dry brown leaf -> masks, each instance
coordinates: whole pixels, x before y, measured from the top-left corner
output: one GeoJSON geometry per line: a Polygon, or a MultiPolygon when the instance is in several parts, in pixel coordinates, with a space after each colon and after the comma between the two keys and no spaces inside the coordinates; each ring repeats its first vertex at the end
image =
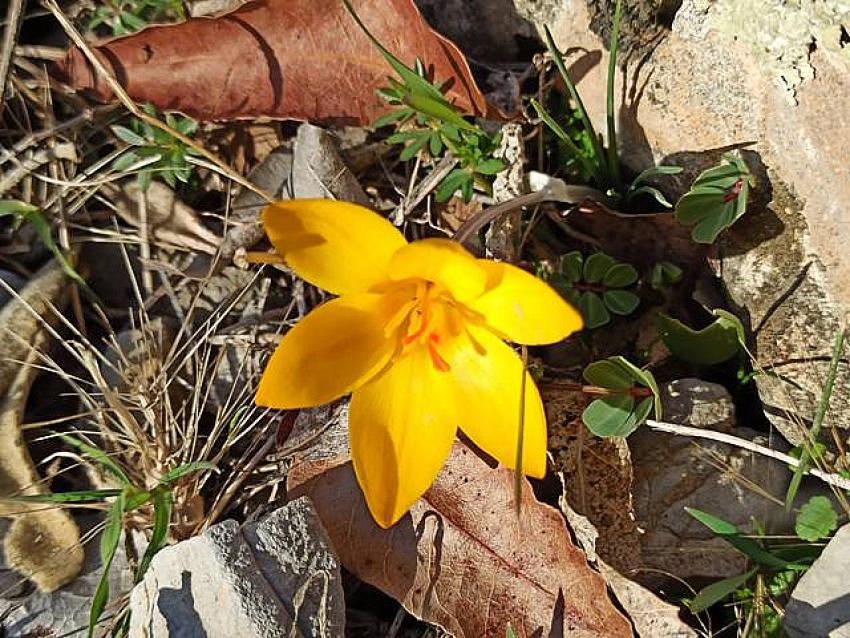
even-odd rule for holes
{"type": "Polygon", "coordinates": [[[149,237],[154,241],[159,241],[207,254],[215,254],[222,240],[201,222],[196,211],[178,199],[174,191],[161,182],[152,181],[146,192],[142,193],[136,180],[127,180],[119,184],[109,182],[101,187],[101,193],[111,201],[120,217],[129,224],[137,228],[141,225],[140,197],[146,197],[145,202],[149,237]]]}
{"type": "Polygon", "coordinates": [[[291,496],[308,495],[312,499],[344,565],[357,576],[399,600],[413,615],[441,626],[459,638],[503,638],[509,622],[521,638],[549,636],[632,636],[631,625],[609,600],[603,578],[588,566],[585,554],[573,545],[562,514],[536,500],[529,484],[523,480],[521,518],[513,514],[513,472],[489,466],[469,449],[458,442],[433,486],[398,524],[387,530],[380,529],[371,518],[346,456],[301,461],[292,468],[288,478],[291,496]]]}
{"type": "Polygon", "coordinates": [[[554,469],[561,479],[564,489],[564,499],[580,514],[587,517],[598,531],[596,549],[602,558],[622,573],[628,573],[642,565],[641,560],[639,533],[634,518],[631,493],[632,469],[628,446],[622,438],[598,438],[588,432],[581,419],[581,415],[588,402],[586,396],[572,390],[564,390],[553,384],[542,389],[549,428],[548,446],[554,469]]]}
{"type": "MultiPolygon", "coordinates": [[[[94,49],[134,100],[152,103],[161,110],[177,110],[201,120],[215,120],[266,117],[364,125],[371,123],[385,108],[374,93],[392,73],[388,64],[338,0],[268,0],[251,3],[221,17],[191,19],[179,25],[151,27],[129,37],[114,40],[94,49]]],[[[463,55],[453,43],[429,28],[412,0],[356,0],[352,3],[369,30],[403,62],[410,67],[418,56],[433,72],[434,80],[448,83],[447,97],[463,111],[478,116],[489,112],[483,95],[477,87],[463,55]]],[[[111,99],[112,93],[102,78],[97,77],[81,51],[74,48],[56,69],[62,78],[79,90],[90,90],[101,100],[111,99]]]]}
{"type": "MultiPolygon", "coordinates": [[[[46,319],[50,316],[49,303],[59,307],[67,289],[68,280],[61,267],[54,261],[39,272],[20,294],[7,303],[0,312],[0,397],[0,481],[0,497],[22,494],[41,494],[50,492],[42,483],[28,451],[20,428],[29,391],[38,370],[33,364],[37,362],[37,354],[48,342],[49,334],[35,314],[46,319]]],[[[13,521],[4,539],[4,549],[8,564],[31,579],[43,591],[52,591],[73,579],[82,568],[84,553],[80,544],[78,527],[67,511],[52,506],[0,500],[0,516],[11,517],[13,521]]]]}

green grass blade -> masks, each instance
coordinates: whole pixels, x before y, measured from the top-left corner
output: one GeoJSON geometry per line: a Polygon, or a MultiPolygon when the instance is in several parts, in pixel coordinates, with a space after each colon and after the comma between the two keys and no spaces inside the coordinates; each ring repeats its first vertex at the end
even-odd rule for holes
{"type": "Polygon", "coordinates": [[[684,507],[686,512],[708,528],[716,535],[724,540],[757,563],[771,569],[778,570],[790,568],[788,562],[764,549],[757,541],[742,534],[735,525],[706,512],[694,508],[684,507]]]}
{"type": "Polygon", "coordinates": [[[357,24],[395,71],[406,82],[408,90],[415,91],[419,91],[437,100],[445,100],[444,96],[429,82],[417,74],[414,70],[403,63],[381,44],[373,34],[368,29],[354,10],[349,0],[342,0],[345,7],[357,24]]]}
{"type": "Polygon", "coordinates": [[[816,443],[829,406],[838,371],[838,365],[844,350],[844,344],[846,332],[846,328],[841,328],[835,337],[832,356],[822,394],[816,412],[813,424],[803,448],[800,458],[800,462],[796,467],[787,491],[785,505],[786,511],[790,511],[805,472],[813,457],[810,443],[816,443]]]}
{"type": "Polygon", "coordinates": [[[92,601],[89,619],[88,638],[93,638],[95,628],[106,606],[109,596],[109,571],[117,549],[122,529],[122,521],[125,503],[123,494],[119,494],[108,513],[105,527],[101,535],[100,549],[102,574],[92,601]]]}
{"type": "MultiPolygon", "coordinates": [[[[604,150],[598,136],[595,131],[575,85],[570,78],[566,69],[562,55],[555,45],[554,40],[548,27],[545,27],[546,45],[566,85],[571,98],[574,102],[583,126],[592,141],[593,146],[595,163],[602,169],[607,177],[607,163],[604,150]]],[[[592,173],[597,174],[601,171],[597,170],[592,173]]]]}
{"type": "Polygon", "coordinates": [[[126,486],[130,484],[129,479],[120,467],[103,451],[98,448],[94,447],[73,436],[56,432],[54,433],[66,443],[79,450],[85,455],[101,465],[110,473],[114,475],[122,486],[126,486]]]}
{"type": "Polygon", "coordinates": [[[622,8],[622,0],[617,0],[613,22],[611,40],[609,48],[609,62],[607,78],[606,103],[606,116],[608,139],[608,172],[611,177],[618,192],[622,192],[622,184],[619,161],[616,128],[615,102],[614,97],[616,69],[616,64],[622,8]]]}
{"type": "Polygon", "coordinates": [[[3,497],[11,501],[45,503],[70,503],[99,502],[103,501],[107,498],[114,497],[120,494],[122,490],[114,489],[104,489],[100,490],[92,490],[72,491],[57,493],[29,495],[3,497]]]}
{"type": "Polygon", "coordinates": [[[569,150],[582,165],[586,172],[591,175],[599,182],[604,181],[604,174],[600,173],[599,166],[588,158],[563,129],[536,99],[531,98],[531,103],[537,114],[540,118],[561,141],[565,143],[569,150]]]}
{"type": "Polygon", "coordinates": [[[692,613],[696,614],[704,611],[716,603],[721,601],[738,589],[745,585],[756,573],[758,570],[754,568],[748,572],[731,577],[712,583],[699,591],[695,597],[688,603],[688,607],[692,613]]]}
{"type": "Polygon", "coordinates": [[[140,582],[149,566],[153,557],[165,544],[172,511],[172,495],[170,490],[164,489],[158,489],[153,492],[154,524],[150,540],[143,556],[137,568],[134,578],[134,583],[140,582]]]}
{"type": "Polygon", "coordinates": [[[204,470],[218,471],[217,465],[209,462],[198,461],[185,464],[171,470],[159,478],[159,485],[166,485],[175,481],[189,474],[204,470]]]}

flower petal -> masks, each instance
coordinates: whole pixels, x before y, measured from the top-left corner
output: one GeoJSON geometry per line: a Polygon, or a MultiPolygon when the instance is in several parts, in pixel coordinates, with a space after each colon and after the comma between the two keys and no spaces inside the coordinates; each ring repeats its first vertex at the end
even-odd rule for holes
{"type": "Polygon", "coordinates": [[[446,239],[431,238],[413,242],[398,250],[392,258],[390,265],[391,276],[395,281],[411,278],[422,278],[442,285],[459,301],[465,301],[479,296],[485,289],[488,277],[487,271],[481,266],[482,260],[478,260],[456,242],[446,239]]]}
{"type": "Polygon", "coordinates": [[[514,342],[529,345],[538,345],[556,342],[583,328],[583,321],[580,312],[571,306],[549,285],[526,271],[506,263],[478,260],[489,275],[487,290],[478,298],[468,303],[470,308],[479,312],[485,317],[488,325],[501,335],[514,342]]]}
{"type": "MultiPolygon", "coordinates": [[[[522,376],[522,362],[515,352],[488,330],[469,326],[470,336],[459,337],[454,348],[447,356],[456,385],[455,392],[460,428],[474,443],[504,466],[513,469],[516,465],[517,444],[519,437],[519,416],[522,376]]],[[[545,475],[547,442],[545,412],[538,390],[531,376],[526,371],[524,432],[522,472],[539,479],[545,475]]]]}
{"type": "Polygon", "coordinates": [[[388,266],[391,256],[407,243],[401,233],[387,220],[367,208],[346,202],[320,199],[305,199],[274,202],[262,211],[262,220],[269,240],[296,274],[310,283],[336,294],[369,291],[374,285],[388,280],[388,266]]]}
{"type": "Polygon", "coordinates": [[[403,294],[385,295],[362,293],[332,300],[315,309],[300,321],[286,334],[269,361],[262,376],[256,396],[256,403],[262,406],[283,409],[301,408],[321,405],[348,393],[370,379],[384,367],[392,355],[396,346],[395,340],[385,337],[384,328],[388,321],[407,299],[403,294]]]}
{"type": "Polygon", "coordinates": [[[409,510],[410,506],[430,487],[448,456],[457,428],[452,398],[453,382],[452,373],[437,371],[426,348],[416,348],[396,362],[378,378],[355,391],[352,397],[349,415],[350,444],[354,469],[372,516],[381,527],[390,527],[409,510]]]}

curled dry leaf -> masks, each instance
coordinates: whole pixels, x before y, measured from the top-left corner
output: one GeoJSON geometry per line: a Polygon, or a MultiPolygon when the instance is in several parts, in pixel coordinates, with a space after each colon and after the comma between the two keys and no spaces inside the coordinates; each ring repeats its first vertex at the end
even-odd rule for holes
{"type": "Polygon", "coordinates": [[[38,273],[19,295],[7,303],[0,312],[0,432],[0,516],[11,517],[13,521],[4,539],[4,549],[8,564],[31,579],[43,591],[52,591],[73,579],[81,570],[84,554],[80,542],[78,527],[67,511],[49,505],[21,503],[1,499],[13,495],[47,493],[26,447],[21,429],[27,397],[38,370],[34,365],[38,361],[37,352],[47,344],[49,335],[39,317],[47,320],[50,315],[49,305],[59,306],[67,290],[68,280],[59,264],[53,261],[38,273]]]}
{"type": "Polygon", "coordinates": [[[536,500],[527,481],[522,482],[522,514],[518,519],[513,512],[513,472],[502,468],[493,469],[463,444],[457,443],[435,483],[402,520],[390,529],[379,529],[369,514],[346,455],[304,459],[294,465],[288,477],[291,496],[310,495],[344,566],[361,578],[402,602],[411,614],[441,626],[459,638],[504,638],[508,622],[521,638],[544,636],[632,636],[631,625],[609,600],[603,578],[588,566],[585,554],[573,545],[562,514],[536,500]]]}
{"type": "Polygon", "coordinates": [[[152,240],[166,243],[206,254],[215,254],[222,240],[202,223],[194,209],[182,202],[168,186],[160,182],[151,182],[146,192],[142,192],[135,180],[127,180],[121,183],[106,183],[101,188],[101,193],[111,201],[120,217],[129,224],[137,228],[141,227],[141,197],[146,197],[147,233],[152,240]]]}
{"type": "MultiPolygon", "coordinates": [[[[150,27],[136,34],[101,45],[94,50],[136,101],[152,103],[161,110],[176,110],[202,120],[215,120],[266,117],[367,125],[386,109],[374,92],[385,84],[392,70],[339,0],[267,0],[246,5],[233,12],[216,18],[191,19],[179,25],[150,27]]],[[[466,113],[483,116],[489,111],[483,95],[476,86],[464,56],[453,43],[429,28],[412,0],[358,0],[352,3],[359,16],[378,40],[409,67],[418,56],[433,72],[433,80],[447,83],[447,97],[466,113]]],[[[56,69],[60,76],[78,90],[90,90],[101,100],[111,99],[112,93],[103,78],[97,77],[81,51],[73,48],[56,69]]]]}

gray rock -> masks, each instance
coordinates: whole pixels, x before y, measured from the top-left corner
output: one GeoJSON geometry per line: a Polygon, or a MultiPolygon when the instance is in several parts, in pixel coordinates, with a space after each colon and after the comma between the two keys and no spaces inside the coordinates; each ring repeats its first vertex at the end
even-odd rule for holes
{"type": "MultiPolygon", "coordinates": [[[[685,578],[723,578],[742,573],[747,565],[747,558],[684,511],[685,506],[705,511],[748,530],[753,515],[773,533],[792,532],[794,521],[781,504],[790,476],[787,467],[781,463],[734,447],[709,440],[694,440],[641,428],[628,438],[633,468],[633,503],[637,525],[643,532],[640,542],[644,566],[685,578]]],[[[730,395],[723,387],[696,379],[684,379],[661,386],[666,420],[712,430],[723,430],[745,439],[757,439],[757,433],[747,428],[735,427],[734,407],[730,395]]],[[[640,579],[647,585],[660,584],[653,574],[643,574],[640,579]]],[[[820,486],[806,484],[801,499],[820,486]]]]}
{"type": "Polygon", "coordinates": [[[729,431],[735,426],[735,406],[729,393],[723,386],[694,378],[684,378],[662,385],[660,389],[665,420],[675,423],[716,430],[729,431]]]}
{"type": "Polygon", "coordinates": [[[850,525],[843,525],[828,544],[819,558],[800,580],[793,592],[784,617],[784,629],[791,638],[850,638],[850,562],[850,525]]]}
{"type": "MultiPolygon", "coordinates": [[[[88,625],[91,602],[102,575],[99,550],[100,538],[99,532],[85,543],[85,556],[81,572],[72,582],[51,593],[34,592],[27,594],[27,581],[19,576],[15,577],[0,563],[0,572],[9,576],[0,598],[0,616],[2,620],[2,635],[8,638],[26,638],[34,636],[84,636],[88,625]]],[[[124,543],[122,538],[112,564],[109,577],[112,599],[129,591],[132,585],[132,575],[127,562],[124,543]]],[[[79,526],[85,531],[102,522],[102,516],[85,515],[78,518],[79,526]]],[[[0,536],[5,533],[5,520],[0,526],[0,536]]]]}
{"type": "Polygon", "coordinates": [[[241,527],[235,521],[226,521],[210,528],[202,535],[163,550],[155,557],[145,578],[132,592],[130,600],[131,620],[129,635],[133,638],[172,637],[285,637],[294,636],[335,638],[344,634],[344,604],[339,563],[309,499],[301,497],[254,523],[247,523],[241,527]]]}

